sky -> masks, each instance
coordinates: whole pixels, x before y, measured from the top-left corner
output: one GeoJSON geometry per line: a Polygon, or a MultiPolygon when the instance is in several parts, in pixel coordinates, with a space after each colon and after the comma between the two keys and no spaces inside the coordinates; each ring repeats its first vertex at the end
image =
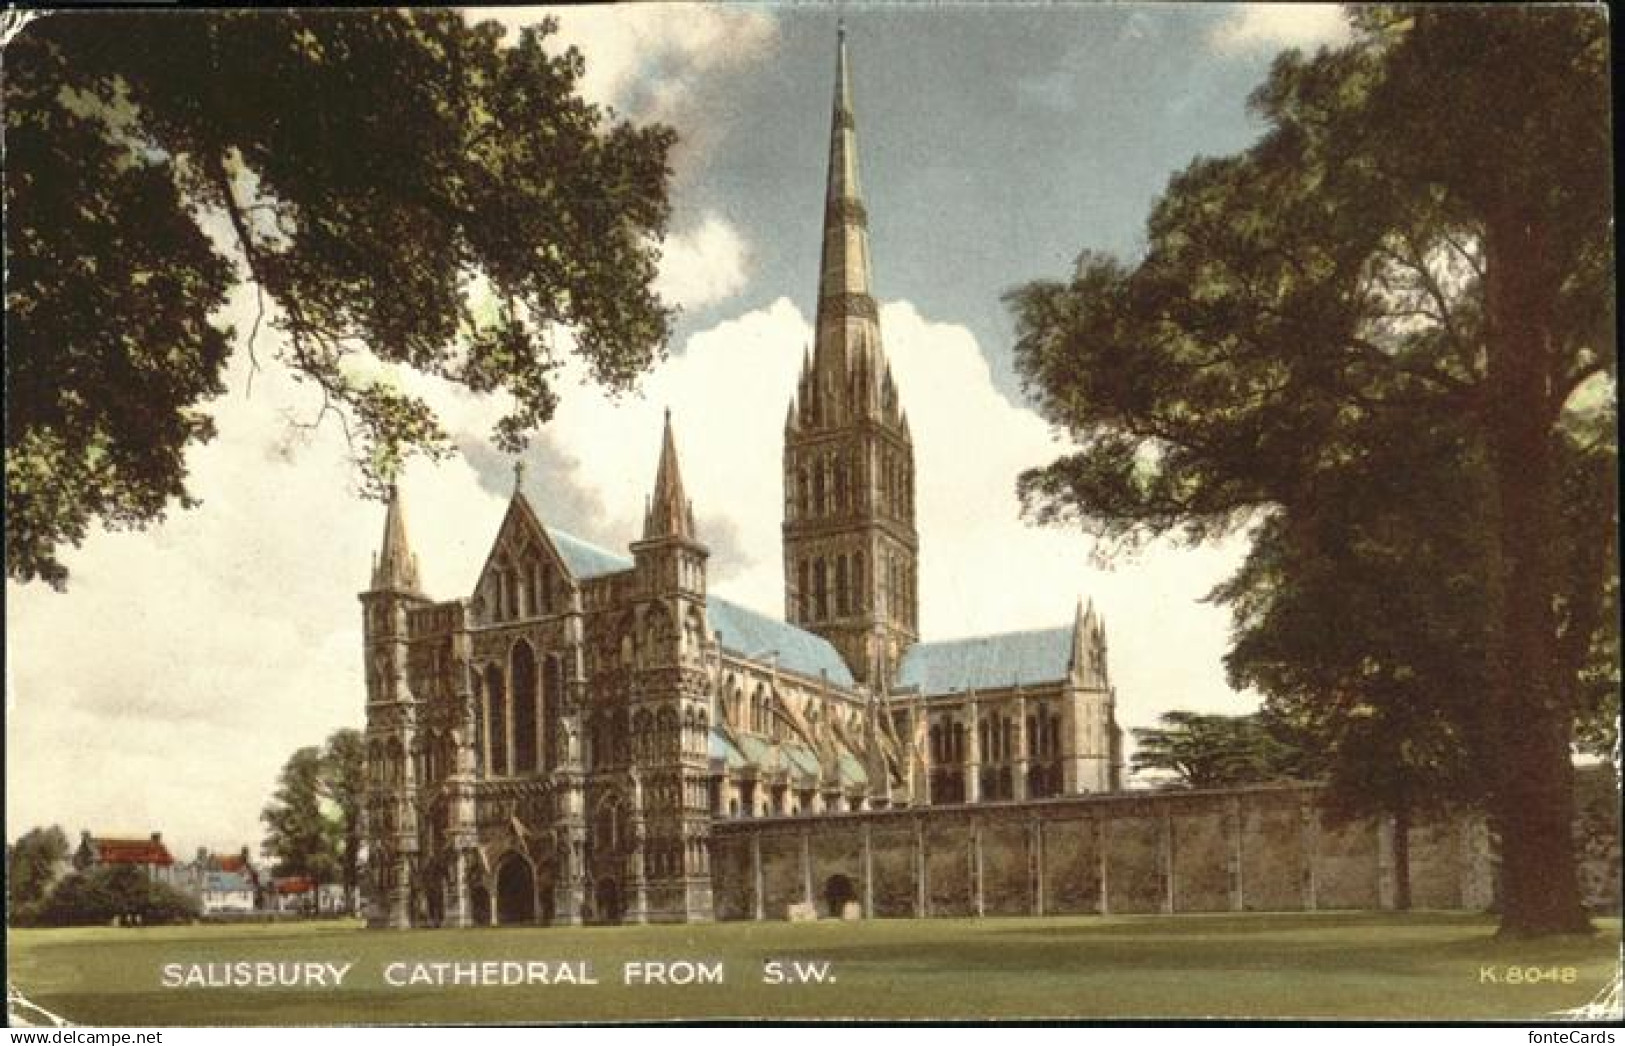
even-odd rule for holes
{"type": "MultiPolygon", "coordinates": [[[[561,40],[580,47],[588,64],[582,91],[626,118],[674,126],[672,229],[663,251],[659,290],[682,309],[668,359],[645,378],[638,395],[612,401],[568,371],[559,412],[526,455],[526,493],[547,522],[617,551],[632,540],[656,470],[662,413],[669,406],[715,592],[782,614],[780,451],[783,419],[814,313],[837,17],[847,22],[860,156],[883,338],[914,433],[917,467],[921,629],[928,640],[1066,624],[1082,599],[1105,615],[1120,725],[1143,728],[1172,708],[1241,713],[1257,704],[1224,682],[1228,614],[1201,598],[1241,562],[1244,539],[1196,549],[1159,545],[1104,563],[1081,532],[1034,528],[1019,519],[1014,477],[1066,450],[1046,423],[1026,407],[1011,368],[1012,327],[1000,295],[1030,279],[1063,278],[1084,248],[1135,257],[1149,209],[1170,177],[1197,157],[1244,149],[1262,130],[1245,105],[1280,49],[1341,42],[1349,32],[1337,8],[1315,5],[664,5],[560,10],[561,40]]],[[[275,365],[253,372],[239,350],[212,410],[220,435],[187,457],[198,507],[141,532],[97,532],[64,557],[72,575],[67,593],[7,583],[7,837],[42,823],[107,835],[163,833],[175,854],[260,846],[260,814],[290,753],[365,720],[359,593],[382,534],[383,507],[362,499],[337,425],[303,428],[320,406],[275,365]]],[[[401,479],[409,532],[432,597],[468,597],[513,487],[513,464],[489,439],[502,405],[408,373],[398,378],[434,404],[462,452],[444,463],[413,462],[401,479]]],[[[251,290],[238,294],[219,319],[248,332],[255,307],[251,290]]],[[[518,31],[546,9],[480,11],[518,31]]]]}

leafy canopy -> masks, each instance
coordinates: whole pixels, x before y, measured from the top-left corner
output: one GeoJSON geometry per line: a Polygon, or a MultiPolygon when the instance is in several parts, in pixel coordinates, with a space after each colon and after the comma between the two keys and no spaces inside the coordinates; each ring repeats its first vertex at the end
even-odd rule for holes
{"type": "Polygon", "coordinates": [[[364,746],[359,731],[344,728],[331,735],[323,747],[310,746],[296,750],[283,767],[276,790],[260,817],[268,830],[262,847],[273,859],[274,876],[308,876],[320,882],[341,882],[349,893],[358,885],[363,856],[365,777],[364,746]]]}
{"type": "Polygon", "coordinates": [[[1137,747],[1131,761],[1134,774],[1156,771],[1173,774],[1179,782],[1193,788],[1216,788],[1306,777],[1314,772],[1306,754],[1268,720],[1258,715],[1226,716],[1176,710],[1162,714],[1159,727],[1133,729],[1137,747]]]}
{"type": "Polygon", "coordinates": [[[316,388],[344,424],[367,491],[379,495],[406,455],[448,453],[447,437],[427,405],[389,379],[391,364],[507,398],[495,440],[514,451],[555,411],[555,375],[565,351],[577,352],[596,381],[623,390],[663,352],[671,313],[650,290],[666,225],[669,128],[619,122],[579,97],[582,55],[543,49],[556,24],[549,19],[507,47],[496,22],[471,26],[452,10],[60,13],[31,22],[7,47],[4,80],[7,179],[6,526],[9,577],[64,584],[61,548],[82,542],[92,522],[135,528],[161,518],[171,501],[192,507],[184,454],[216,431],[207,411],[240,333],[221,324],[219,312],[235,289],[250,285],[260,307],[246,340],[251,353],[262,325],[277,328],[276,361],[316,388]]]}
{"type": "Polygon", "coordinates": [[[1252,104],[1268,128],[1254,147],[1230,157],[1198,159],[1172,180],[1149,217],[1146,255],[1133,265],[1085,252],[1069,282],[1036,282],[1012,292],[1018,369],[1040,411],[1082,447],[1019,479],[1025,511],[1042,521],[1075,523],[1129,545],[1162,534],[1200,541],[1246,529],[1254,546],[1244,571],[1215,593],[1236,615],[1232,678],[1264,689],[1276,712],[1330,748],[1335,788],[1355,809],[1467,796],[1487,802],[1503,835],[1504,931],[1535,933],[1583,928],[1572,859],[1571,745],[1577,720],[1596,723],[1617,670],[1613,311],[1607,22],[1597,8],[1353,7],[1358,33],[1350,47],[1280,56],[1252,104]]]}
{"type": "Polygon", "coordinates": [[[72,851],[68,838],[59,825],[32,828],[7,849],[7,884],[8,900],[13,911],[36,904],[45,897],[61,869],[65,867],[72,851]]]}

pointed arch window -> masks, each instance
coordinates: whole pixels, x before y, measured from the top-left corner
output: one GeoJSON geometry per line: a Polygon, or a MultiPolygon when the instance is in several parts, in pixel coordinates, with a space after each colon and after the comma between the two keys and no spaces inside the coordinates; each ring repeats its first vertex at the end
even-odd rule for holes
{"type": "Polygon", "coordinates": [[[509,773],[506,690],[502,673],[498,667],[491,665],[486,669],[486,717],[488,725],[488,752],[487,763],[493,775],[504,776],[509,773]]]}
{"type": "Polygon", "coordinates": [[[475,765],[474,769],[477,777],[483,777],[487,766],[487,748],[486,727],[487,719],[482,676],[477,671],[472,674],[472,687],[474,722],[472,744],[475,765]]]}
{"type": "Polygon", "coordinates": [[[821,621],[828,617],[828,582],[826,561],[820,557],[814,561],[814,600],[815,606],[814,619],[821,621]]]}
{"type": "Polygon", "coordinates": [[[522,640],[515,644],[511,654],[511,666],[513,722],[514,774],[532,774],[537,769],[538,677],[536,658],[529,643],[522,640]]]}
{"type": "Polygon", "coordinates": [[[849,575],[849,561],[847,555],[843,554],[836,559],[836,610],[838,615],[846,615],[850,612],[849,575]]]}

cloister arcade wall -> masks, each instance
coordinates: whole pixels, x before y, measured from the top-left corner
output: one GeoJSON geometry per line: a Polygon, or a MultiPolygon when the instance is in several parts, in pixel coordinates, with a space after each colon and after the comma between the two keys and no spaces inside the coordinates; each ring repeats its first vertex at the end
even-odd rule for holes
{"type": "MultiPolygon", "coordinates": [[[[783,919],[793,904],[811,904],[820,917],[838,917],[847,899],[866,917],[919,917],[1363,909],[1392,908],[1396,892],[1392,821],[1376,817],[1338,825],[1323,813],[1316,785],[1287,785],[1208,792],[1123,793],[956,807],[929,807],[793,818],[717,821],[712,829],[714,899],[717,919],[783,919]]],[[[1482,818],[1465,815],[1418,823],[1409,832],[1413,905],[1419,908],[1485,908],[1492,901],[1493,865],[1489,835],[1482,818]]]]}

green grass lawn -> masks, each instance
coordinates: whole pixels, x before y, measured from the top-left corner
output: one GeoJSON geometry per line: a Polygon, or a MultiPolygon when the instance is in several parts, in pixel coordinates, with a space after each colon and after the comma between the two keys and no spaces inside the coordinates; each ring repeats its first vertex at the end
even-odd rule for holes
{"type": "Polygon", "coordinates": [[[1495,941],[1488,917],[1460,914],[1320,914],[719,924],[706,926],[386,932],[333,923],[136,929],[12,930],[8,979],[27,999],[75,1023],[114,1025],[553,1022],[626,1020],[831,1017],[944,1019],[990,1017],[1115,1018],[1534,1019],[1589,1002],[1615,975],[1620,951],[1620,920],[1603,920],[1596,936],[1523,943],[1495,941]],[[590,961],[598,985],[390,987],[384,977],[389,963],[472,959],[590,961]],[[292,960],[355,963],[342,988],[164,988],[163,965],[292,960]],[[623,984],[627,961],[720,960],[725,982],[679,986],[623,984]],[[827,961],[832,984],[764,984],[764,963],[773,960],[827,961]],[[1508,983],[1529,969],[1543,974],[1538,983],[1508,983]]]}

